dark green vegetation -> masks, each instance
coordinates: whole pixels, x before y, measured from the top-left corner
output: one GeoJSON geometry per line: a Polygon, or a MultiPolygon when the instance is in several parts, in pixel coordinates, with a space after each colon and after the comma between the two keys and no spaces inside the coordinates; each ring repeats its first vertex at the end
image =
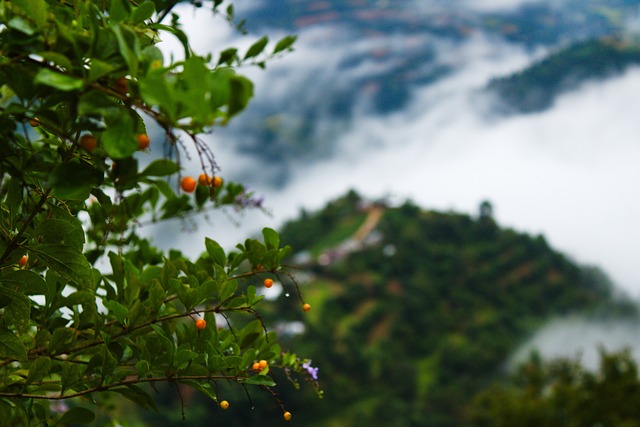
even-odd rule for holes
{"type": "Polygon", "coordinates": [[[640,384],[637,364],[628,352],[624,351],[619,353],[601,353],[599,372],[591,372],[585,369],[578,363],[567,360],[556,360],[545,364],[534,355],[513,377],[509,385],[494,386],[481,393],[475,398],[471,416],[475,427],[517,427],[540,426],[553,427],[620,426],[634,427],[640,425],[640,384]]]}
{"type": "MultiPolygon", "coordinates": [[[[294,348],[314,355],[313,366],[319,367],[319,382],[326,394],[319,401],[309,387],[306,394],[298,394],[283,374],[274,376],[279,397],[286,402],[300,426],[487,426],[488,413],[508,420],[495,426],[510,426],[508,416],[498,412],[499,401],[491,398],[491,390],[500,390],[513,401],[514,412],[521,395],[516,386],[496,385],[505,382],[504,364],[528,336],[553,317],[576,313],[597,318],[631,315],[636,312],[631,303],[614,299],[611,285],[603,272],[593,267],[581,267],[548,246],[542,236],[531,236],[499,227],[493,219],[491,203],[482,203],[477,217],[450,212],[425,211],[408,202],[398,207],[388,207],[384,201],[370,204],[353,191],[317,212],[306,212],[282,228],[282,241],[299,249],[291,261],[300,268],[294,271],[306,300],[312,304],[312,310],[302,314],[292,284],[285,280],[286,288],[264,318],[281,336],[282,349],[294,348]],[[304,321],[306,329],[304,335],[287,334],[291,319],[304,321]]],[[[224,426],[271,426],[278,409],[277,400],[260,392],[224,389],[217,393],[233,403],[224,413],[197,396],[186,397],[186,420],[179,425],[199,426],[213,415],[224,426]],[[194,404],[199,398],[206,407],[194,404]]],[[[175,388],[165,388],[161,414],[147,413],[147,423],[171,426],[180,418],[181,399],[175,388]]]]}
{"type": "Polygon", "coordinates": [[[499,227],[492,218],[490,204],[484,204],[478,218],[460,214],[424,211],[409,202],[396,208],[367,204],[353,192],[319,212],[305,215],[303,220],[292,222],[283,228],[282,240],[311,253],[329,253],[334,261],[324,267],[313,263],[307,266],[316,276],[306,296],[314,308],[303,344],[316,358],[321,370],[321,383],[326,392],[325,400],[310,405],[307,425],[378,426],[458,426],[467,424],[467,408],[472,396],[497,378],[505,360],[530,333],[552,316],[577,312],[594,314],[633,311],[630,307],[613,301],[610,284],[596,269],[580,267],[548,246],[543,237],[534,237],[499,227]],[[362,240],[364,248],[348,253],[316,246],[328,232],[352,227],[351,221],[364,213],[380,217],[374,229],[362,240]]]}
{"type": "Polygon", "coordinates": [[[507,110],[511,112],[527,113],[541,111],[550,107],[558,95],[576,88],[587,80],[602,79],[621,73],[631,65],[640,64],[640,46],[636,43],[630,43],[614,38],[603,38],[605,39],[592,40],[563,49],[553,54],[536,64],[520,72],[504,78],[494,80],[488,85],[489,90],[495,91],[504,102],[507,110]]]}

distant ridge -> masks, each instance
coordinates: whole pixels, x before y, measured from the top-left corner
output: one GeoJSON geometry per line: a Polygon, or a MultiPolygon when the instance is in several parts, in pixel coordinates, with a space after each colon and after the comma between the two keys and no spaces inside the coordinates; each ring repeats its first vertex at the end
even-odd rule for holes
{"type": "Polygon", "coordinates": [[[578,88],[582,84],[591,80],[599,80],[618,75],[630,67],[640,65],[640,45],[635,41],[630,41],[614,37],[604,37],[569,46],[554,53],[546,58],[522,71],[503,78],[496,79],[490,82],[487,89],[497,94],[502,102],[501,110],[508,113],[530,113],[542,111],[550,107],[558,96],[562,94],[578,88]]]}
{"type": "Polygon", "coordinates": [[[314,309],[304,317],[308,332],[294,347],[305,347],[325,374],[324,383],[327,393],[323,401],[305,407],[305,426],[378,426],[400,425],[423,426],[466,426],[465,410],[472,396],[500,376],[503,364],[527,337],[552,317],[578,313],[587,316],[613,316],[633,314],[635,310],[631,303],[617,299],[611,283],[603,272],[594,267],[579,266],[549,246],[543,236],[533,236],[502,228],[494,221],[491,203],[483,202],[476,217],[452,212],[425,211],[409,202],[394,207],[383,201],[369,202],[353,191],[314,212],[302,212],[300,218],[282,227],[281,239],[298,250],[302,276],[313,278],[302,286],[305,299],[314,309]]]}

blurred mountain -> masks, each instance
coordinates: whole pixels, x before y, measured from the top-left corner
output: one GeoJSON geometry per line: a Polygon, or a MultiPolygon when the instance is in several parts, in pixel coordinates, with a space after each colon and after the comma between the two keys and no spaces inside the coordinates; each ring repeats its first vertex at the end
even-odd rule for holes
{"type": "Polygon", "coordinates": [[[488,90],[497,94],[502,104],[498,107],[506,113],[526,113],[542,111],[550,107],[558,96],[562,94],[578,88],[587,81],[604,79],[620,74],[630,66],[640,64],[640,46],[637,42],[611,37],[599,38],[571,45],[552,54],[522,71],[509,76],[495,79],[489,83],[488,90]]]}
{"type": "Polygon", "coordinates": [[[547,108],[558,94],[574,89],[587,79],[606,78],[638,62],[637,44],[632,41],[640,19],[640,0],[577,0],[513,2],[522,5],[502,9],[479,6],[492,2],[476,1],[294,0],[271,0],[257,3],[241,17],[247,21],[246,27],[257,34],[273,31],[300,34],[300,51],[290,56],[304,55],[304,61],[269,65],[266,78],[269,88],[259,88],[258,96],[248,110],[227,132],[242,152],[279,165],[273,184],[284,184],[288,179],[289,164],[315,161],[333,156],[340,135],[347,131],[354,116],[369,115],[373,118],[403,111],[414,99],[414,94],[440,82],[466,65],[466,59],[457,57],[462,46],[480,38],[493,45],[520,49],[542,57],[529,67],[512,74],[506,69],[485,88],[502,100],[497,112],[532,112],[547,108]]]}
{"type": "Polygon", "coordinates": [[[322,401],[309,400],[299,404],[298,413],[308,426],[467,426],[466,409],[472,396],[500,376],[508,359],[534,331],[553,317],[578,314],[600,319],[635,314],[633,303],[617,297],[606,275],[597,268],[578,265],[549,246],[543,236],[532,236],[501,227],[493,220],[491,203],[483,202],[476,217],[450,212],[425,211],[409,202],[393,208],[384,201],[369,202],[352,192],[316,212],[303,212],[300,219],[288,223],[282,230],[282,240],[300,251],[292,263],[302,266],[301,276],[308,278],[301,285],[304,297],[314,308],[306,316],[307,330],[300,341],[294,340],[291,346],[301,353],[314,354],[314,363],[321,368],[321,382],[327,393],[322,401]]]}

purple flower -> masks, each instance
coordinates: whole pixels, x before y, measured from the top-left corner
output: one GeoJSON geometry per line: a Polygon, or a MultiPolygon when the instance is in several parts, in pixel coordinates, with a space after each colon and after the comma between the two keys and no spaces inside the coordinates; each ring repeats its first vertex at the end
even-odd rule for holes
{"type": "Polygon", "coordinates": [[[53,401],[50,405],[50,410],[55,413],[61,414],[67,412],[69,409],[68,405],[65,402],[61,401],[53,401]]]}
{"type": "Polygon", "coordinates": [[[239,209],[254,208],[262,208],[264,201],[264,197],[254,197],[253,193],[246,191],[236,196],[235,203],[239,209]]]}
{"type": "Polygon", "coordinates": [[[318,379],[318,367],[312,367],[311,364],[312,361],[310,359],[306,361],[305,361],[302,366],[313,379],[317,381],[318,379]]]}

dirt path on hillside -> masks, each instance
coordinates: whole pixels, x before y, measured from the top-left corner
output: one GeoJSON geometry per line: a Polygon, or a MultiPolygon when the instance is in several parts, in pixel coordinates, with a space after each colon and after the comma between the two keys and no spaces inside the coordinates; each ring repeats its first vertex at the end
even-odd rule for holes
{"type": "Polygon", "coordinates": [[[353,239],[358,242],[362,242],[377,225],[382,216],[384,212],[384,208],[381,206],[374,206],[370,208],[366,218],[364,222],[353,235],[353,239]]]}

